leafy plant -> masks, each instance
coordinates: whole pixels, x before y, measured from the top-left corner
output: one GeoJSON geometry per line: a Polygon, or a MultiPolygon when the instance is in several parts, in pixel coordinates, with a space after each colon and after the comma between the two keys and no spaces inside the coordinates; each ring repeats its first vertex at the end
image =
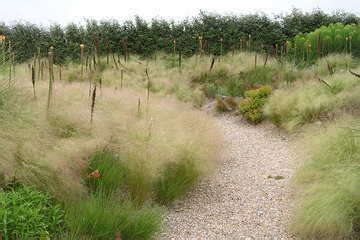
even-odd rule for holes
{"type": "Polygon", "coordinates": [[[8,191],[0,193],[0,234],[6,239],[31,239],[45,237],[51,237],[55,236],[62,231],[64,222],[63,217],[64,217],[64,213],[61,207],[53,202],[49,196],[34,189],[29,187],[20,187],[15,189],[11,189],[8,191]]]}

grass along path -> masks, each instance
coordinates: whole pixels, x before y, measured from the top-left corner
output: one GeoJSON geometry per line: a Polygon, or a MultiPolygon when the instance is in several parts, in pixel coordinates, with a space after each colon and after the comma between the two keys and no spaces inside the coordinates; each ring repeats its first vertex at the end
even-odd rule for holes
{"type": "Polygon", "coordinates": [[[289,140],[270,125],[253,126],[240,122],[237,117],[222,116],[217,119],[219,127],[223,131],[225,143],[225,150],[217,171],[207,178],[202,180],[185,200],[176,202],[170,209],[165,220],[165,231],[160,235],[160,239],[197,239],[201,238],[220,239],[288,239],[293,237],[287,230],[290,216],[291,203],[291,193],[289,185],[290,179],[294,171],[294,154],[289,145],[289,140]]]}

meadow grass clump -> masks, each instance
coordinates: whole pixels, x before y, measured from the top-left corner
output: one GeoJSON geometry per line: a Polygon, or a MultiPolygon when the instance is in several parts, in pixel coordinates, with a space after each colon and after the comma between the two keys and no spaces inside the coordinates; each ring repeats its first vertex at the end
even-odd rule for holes
{"type": "Polygon", "coordinates": [[[122,239],[151,239],[160,230],[161,222],[161,209],[144,207],[138,208],[134,207],[130,202],[119,202],[119,200],[114,197],[105,197],[99,193],[95,195],[91,195],[88,199],[80,201],[67,207],[66,210],[65,220],[68,233],[67,234],[71,236],[77,236],[77,238],[104,239],[115,239],[115,236],[119,234],[122,239]]]}
{"type": "Polygon", "coordinates": [[[335,73],[338,73],[342,71],[346,71],[356,66],[357,62],[351,55],[347,54],[332,54],[327,56],[316,61],[316,62],[312,67],[312,68],[315,73],[316,74],[324,76],[325,75],[331,75],[335,73]]]}
{"type": "Polygon", "coordinates": [[[253,90],[249,90],[245,92],[245,96],[246,98],[240,101],[239,106],[239,110],[240,112],[245,118],[248,122],[256,124],[260,123],[263,119],[263,108],[265,104],[267,99],[270,95],[273,89],[269,86],[263,86],[261,87],[253,90]]]}
{"type": "Polygon", "coordinates": [[[356,115],[359,111],[360,107],[359,96],[360,91],[359,80],[348,73],[347,72],[335,74],[324,79],[308,81],[302,84],[285,89],[276,90],[271,96],[265,107],[265,113],[268,118],[277,125],[291,131],[303,125],[317,121],[323,121],[332,119],[337,116],[341,116],[345,112],[356,115]]]}
{"type": "Polygon", "coordinates": [[[55,237],[63,230],[64,220],[64,212],[60,206],[55,203],[50,197],[50,196],[33,188],[25,187],[19,187],[14,189],[7,189],[6,191],[0,192],[0,235],[5,239],[43,239],[55,237]]]}
{"type": "Polygon", "coordinates": [[[332,123],[324,129],[318,130],[311,128],[307,136],[302,144],[305,150],[301,153],[307,160],[301,168],[297,171],[294,182],[299,191],[297,199],[297,205],[292,226],[293,230],[302,238],[311,239],[319,238],[328,239],[358,239],[360,236],[360,197],[359,193],[360,185],[360,173],[359,169],[360,159],[359,123],[356,119],[332,123]]]}
{"type": "Polygon", "coordinates": [[[85,175],[87,185],[92,193],[100,192],[106,194],[111,194],[115,192],[121,188],[125,184],[127,169],[123,162],[112,152],[107,150],[103,150],[95,153],[90,157],[89,161],[89,165],[86,171],[86,177],[85,175]]]}
{"type": "Polygon", "coordinates": [[[168,204],[174,200],[184,195],[194,184],[200,174],[198,170],[195,162],[193,159],[194,156],[190,153],[181,156],[179,161],[169,163],[165,166],[161,172],[159,177],[154,183],[154,188],[155,200],[161,204],[168,204]]]}

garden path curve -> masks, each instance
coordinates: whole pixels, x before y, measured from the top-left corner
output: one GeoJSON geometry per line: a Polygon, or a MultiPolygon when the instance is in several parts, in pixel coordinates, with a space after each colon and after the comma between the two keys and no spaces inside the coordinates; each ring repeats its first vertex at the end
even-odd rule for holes
{"type": "Polygon", "coordinates": [[[194,189],[185,199],[177,201],[171,206],[165,217],[164,225],[164,232],[160,234],[159,239],[289,239],[294,238],[287,230],[290,217],[291,201],[292,194],[289,185],[290,179],[294,171],[294,155],[289,138],[270,124],[264,124],[253,126],[243,122],[237,117],[226,115],[215,118],[224,136],[224,151],[216,171],[198,183],[194,189]]]}

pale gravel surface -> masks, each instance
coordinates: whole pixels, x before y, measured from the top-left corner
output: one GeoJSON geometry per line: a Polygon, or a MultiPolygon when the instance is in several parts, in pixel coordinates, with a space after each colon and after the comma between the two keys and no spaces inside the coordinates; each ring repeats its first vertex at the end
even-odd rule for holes
{"type": "Polygon", "coordinates": [[[166,215],[165,220],[164,232],[160,234],[159,239],[290,239],[295,238],[286,230],[289,222],[291,205],[291,193],[289,184],[294,168],[294,154],[287,138],[271,125],[267,124],[254,127],[240,121],[238,117],[228,116],[221,116],[217,118],[217,123],[223,132],[226,148],[216,171],[205,179],[202,179],[192,192],[184,199],[173,204],[166,215]],[[277,180],[267,177],[276,175],[283,176],[285,179],[277,180]]]}

